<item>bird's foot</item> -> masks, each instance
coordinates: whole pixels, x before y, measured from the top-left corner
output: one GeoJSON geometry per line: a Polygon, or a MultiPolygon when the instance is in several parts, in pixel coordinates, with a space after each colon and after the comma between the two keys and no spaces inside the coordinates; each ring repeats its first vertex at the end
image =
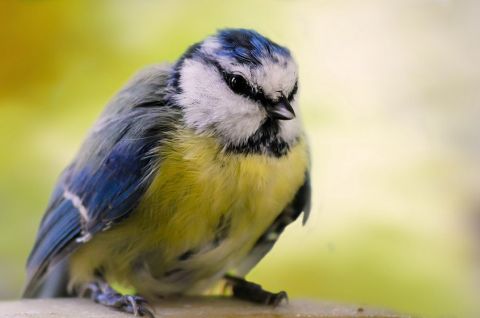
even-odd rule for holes
{"type": "Polygon", "coordinates": [[[119,310],[124,312],[133,314],[136,316],[145,316],[150,318],[154,318],[154,315],[145,299],[139,296],[131,295],[123,295],[117,292],[106,283],[101,283],[95,282],[89,284],[83,288],[79,295],[83,297],[87,295],[94,301],[105,306],[119,310]]]}
{"type": "Polygon", "coordinates": [[[276,307],[283,301],[288,302],[288,296],[285,291],[281,291],[277,293],[274,293],[264,290],[261,285],[250,282],[242,278],[237,277],[229,275],[225,275],[224,278],[226,281],[228,286],[231,286],[233,294],[233,297],[244,300],[252,302],[276,307]]]}

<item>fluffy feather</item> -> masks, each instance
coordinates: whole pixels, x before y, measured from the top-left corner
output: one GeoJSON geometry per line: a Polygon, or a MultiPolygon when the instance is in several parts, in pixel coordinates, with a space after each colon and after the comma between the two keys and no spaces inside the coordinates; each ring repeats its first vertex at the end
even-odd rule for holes
{"type": "Polygon", "coordinates": [[[296,94],[298,81],[297,67],[288,50],[253,31],[227,29],[191,47],[174,66],[153,66],[140,73],[110,102],[89,134],[73,162],[62,174],[54,191],[28,261],[28,277],[24,296],[29,297],[64,295],[68,278],[72,288],[100,278],[135,289],[145,296],[195,292],[207,287],[229,270],[237,268],[245,273],[268,252],[283,229],[303,212],[305,221],[309,211],[310,191],[308,172],[308,150],[301,126],[296,94]],[[242,75],[255,90],[256,95],[237,94],[226,81],[225,73],[242,75]],[[268,108],[276,107],[287,97],[297,117],[286,122],[271,118],[268,108]]]}

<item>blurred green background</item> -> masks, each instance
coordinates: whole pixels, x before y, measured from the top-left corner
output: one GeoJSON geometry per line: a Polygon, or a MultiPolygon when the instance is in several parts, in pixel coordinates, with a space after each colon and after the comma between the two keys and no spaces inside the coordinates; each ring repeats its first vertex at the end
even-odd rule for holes
{"type": "Polygon", "coordinates": [[[223,27],[253,28],[291,49],[299,62],[303,115],[312,146],[313,161],[314,205],[309,223],[303,228],[298,224],[292,225],[273,251],[248,277],[273,290],[287,289],[292,297],[304,297],[384,307],[429,317],[479,317],[480,268],[480,2],[439,0],[357,1],[272,0],[254,1],[7,1],[0,3],[0,298],[18,298],[24,278],[24,264],[56,177],[73,156],[85,134],[108,100],[136,70],[148,64],[175,60],[191,44],[223,27]]]}

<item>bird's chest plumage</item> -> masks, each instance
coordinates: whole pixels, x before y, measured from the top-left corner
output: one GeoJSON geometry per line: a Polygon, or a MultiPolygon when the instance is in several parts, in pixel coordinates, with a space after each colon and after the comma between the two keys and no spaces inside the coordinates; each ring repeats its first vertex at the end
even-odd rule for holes
{"type": "Polygon", "coordinates": [[[160,149],[162,159],[153,181],[146,194],[130,218],[123,223],[104,234],[124,239],[117,244],[123,246],[123,264],[105,264],[119,274],[111,278],[130,277],[129,283],[146,295],[154,290],[158,293],[167,293],[183,292],[188,288],[210,280],[237,266],[248,253],[258,239],[294,196],[296,191],[303,182],[308,159],[305,145],[300,141],[287,155],[279,158],[260,155],[231,154],[223,152],[213,138],[195,136],[188,133],[181,133],[160,149]],[[119,268],[130,271],[129,275],[124,275],[119,268]],[[130,238],[130,242],[125,242],[126,237],[130,238]]]}

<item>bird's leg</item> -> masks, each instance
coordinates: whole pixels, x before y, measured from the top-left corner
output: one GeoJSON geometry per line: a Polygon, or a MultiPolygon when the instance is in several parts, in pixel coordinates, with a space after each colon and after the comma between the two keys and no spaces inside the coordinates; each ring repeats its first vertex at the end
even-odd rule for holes
{"type": "Polygon", "coordinates": [[[285,291],[281,291],[277,293],[273,293],[262,289],[262,286],[248,281],[242,278],[237,277],[226,274],[223,278],[226,280],[227,284],[231,286],[233,294],[233,297],[252,302],[262,304],[268,305],[275,306],[279,305],[284,300],[288,303],[288,296],[285,291]]]}
{"type": "Polygon", "coordinates": [[[145,299],[139,296],[131,295],[123,295],[117,292],[105,282],[94,282],[85,286],[79,293],[81,297],[88,296],[94,301],[105,306],[125,312],[134,314],[136,316],[145,316],[151,318],[155,318],[145,299]]]}

